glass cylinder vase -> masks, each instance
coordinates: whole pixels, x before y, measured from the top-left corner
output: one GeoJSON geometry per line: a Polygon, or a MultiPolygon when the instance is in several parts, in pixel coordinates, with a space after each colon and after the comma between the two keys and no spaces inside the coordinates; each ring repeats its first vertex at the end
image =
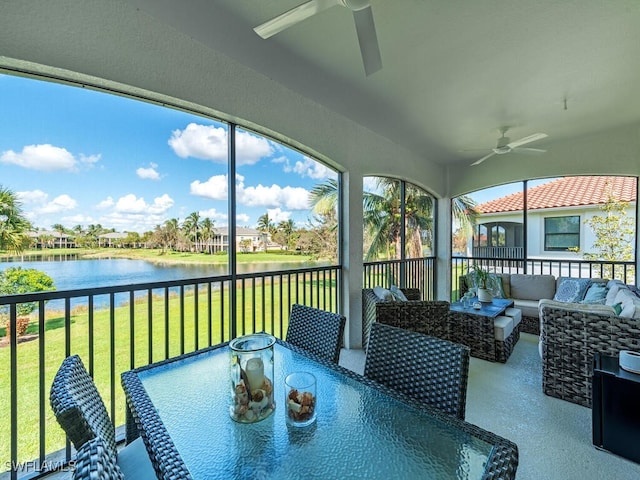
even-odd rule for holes
{"type": "Polygon", "coordinates": [[[276,339],[270,334],[258,333],[238,337],[230,342],[230,369],[231,381],[230,414],[232,419],[241,423],[252,423],[262,420],[272,414],[275,409],[273,386],[274,374],[274,360],[273,347],[276,339]]]}

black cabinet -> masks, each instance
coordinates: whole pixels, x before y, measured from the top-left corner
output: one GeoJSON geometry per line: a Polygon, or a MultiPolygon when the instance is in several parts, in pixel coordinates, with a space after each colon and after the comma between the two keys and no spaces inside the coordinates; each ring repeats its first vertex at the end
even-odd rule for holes
{"type": "Polygon", "coordinates": [[[594,359],[592,401],[593,443],[596,447],[606,450],[636,462],[640,463],[640,375],[629,372],[619,367],[619,358],[596,353],[594,359]]]}

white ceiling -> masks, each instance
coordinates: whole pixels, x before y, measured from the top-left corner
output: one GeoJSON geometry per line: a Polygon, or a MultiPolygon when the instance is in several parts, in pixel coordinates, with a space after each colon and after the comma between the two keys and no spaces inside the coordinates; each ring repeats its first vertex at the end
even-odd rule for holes
{"type": "Polygon", "coordinates": [[[508,136],[513,140],[541,131],[550,136],[526,146],[546,149],[556,141],[593,134],[640,121],[640,0],[371,0],[384,69],[366,78],[364,73],[351,12],[343,7],[334,7],[263,41],[252,28],[304,2],[300,0],[129,0],[139,8],[180,31],[383,136],[438,164],[468,164],[494,148],[501,126],[511,126],[508,136]]]}

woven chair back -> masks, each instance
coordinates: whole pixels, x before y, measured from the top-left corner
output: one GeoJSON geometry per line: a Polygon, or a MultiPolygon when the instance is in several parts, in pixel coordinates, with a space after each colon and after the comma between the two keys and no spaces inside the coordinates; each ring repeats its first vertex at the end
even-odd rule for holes
{"type": "Polygon", "coordinates": [[[376,322],[372,326],[366,355],[364,376],[401,392],[457,418],[464,419],[469,366],[469,349],[465,346],[416,332],[376,322]]]}
{"type": "Polygon", "coordinates": [[[77,450],[78,450],[88,441],[100,436],[113,458],[117,457],[115,437],[115,430],[107,412],[106,408],[93,380],[85,368],[81,359],[77,354],[65,358],[53,381],[50,393],[50,401],[55,417],[77,450]]]}
{"type": "Polygon", "coordinates": [[[286,337],[286,341],[292,344],[334,363],[338,364],[346,320],[343,315],[299,304],[293,304],[291,310],[286,337]]]}

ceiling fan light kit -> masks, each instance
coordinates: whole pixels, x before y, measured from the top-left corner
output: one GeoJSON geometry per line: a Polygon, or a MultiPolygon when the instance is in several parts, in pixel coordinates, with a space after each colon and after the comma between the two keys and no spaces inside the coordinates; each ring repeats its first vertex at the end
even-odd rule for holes
{"type": "Polygon", "coordinates": [[[368,76],[382,69],[382,64],[372,10],[369,0],[311,0],[298,6],[255,27],[254,30],[261,38],[266,39],[329,8],[336,6],[341,6],[352,11],[361,54],[366,75],[368,76]]]}

